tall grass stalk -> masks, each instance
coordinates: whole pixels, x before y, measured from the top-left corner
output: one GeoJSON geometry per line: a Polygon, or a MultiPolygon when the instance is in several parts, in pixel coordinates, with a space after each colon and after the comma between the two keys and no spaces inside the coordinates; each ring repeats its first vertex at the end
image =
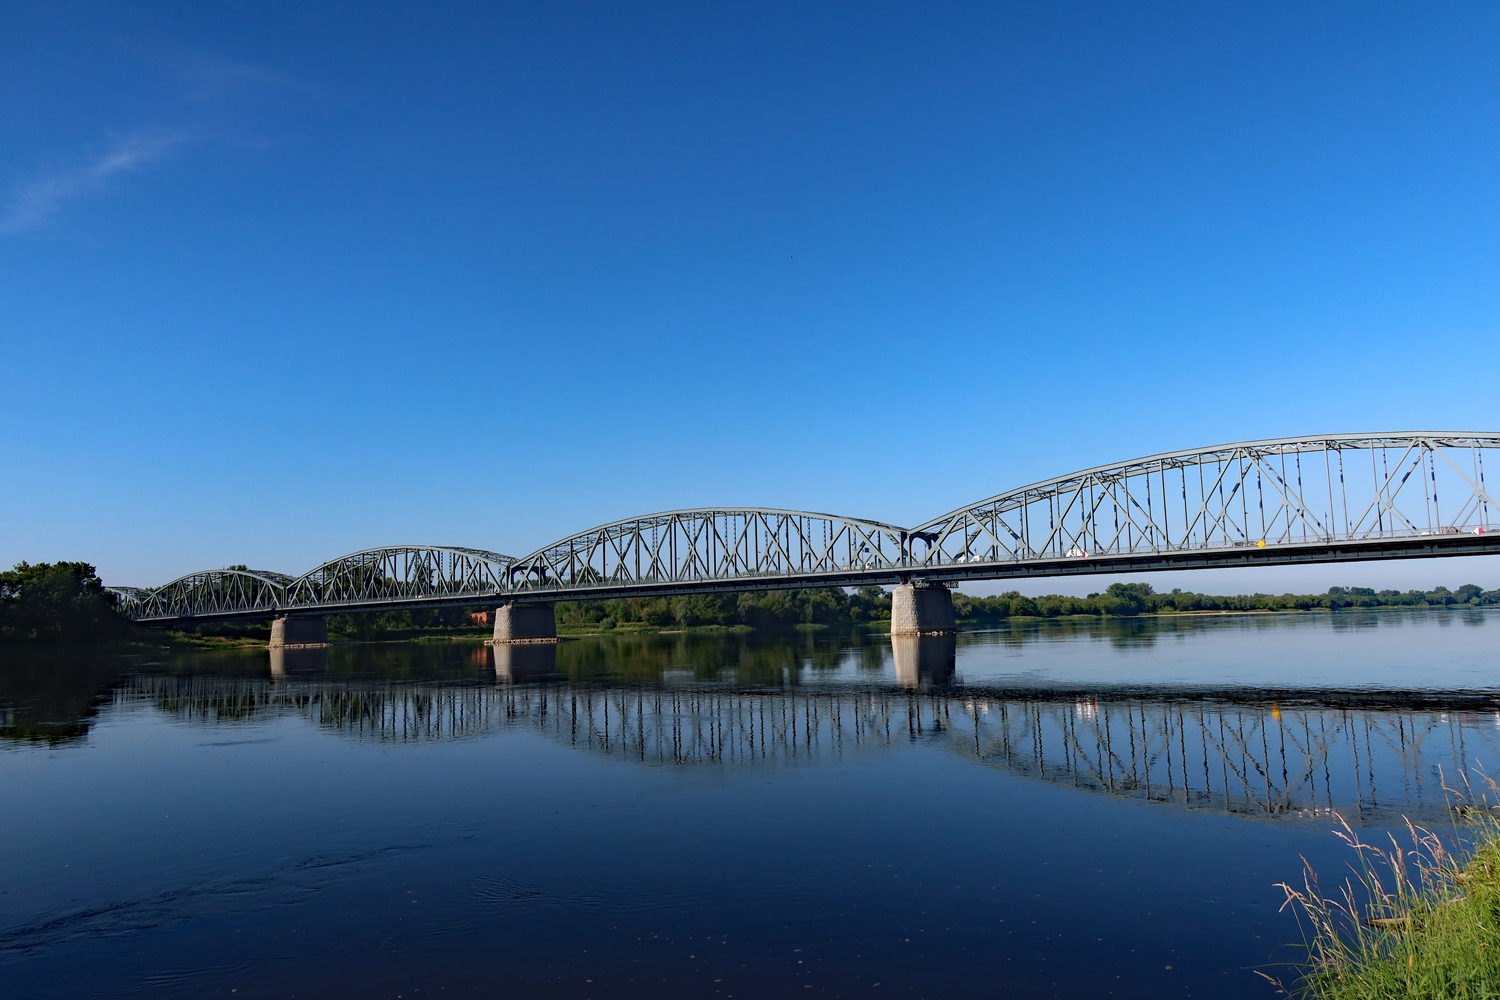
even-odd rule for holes
{"type": "Polygon", "coordinates": [[[1387,834],[1388,843],[1365,843],[1341,816],[1337,834],[1356,854],[1352,875],[1332,892],[1325,892],[1305,856],[1302,885],[1278,884],[1286,896],[1283,909],[1292,908],[1303,930],[1309,957],[1298,982],[1282,991],[1304,1000],[1383,1000],[1387,998],[1452,998],[1466,1000],[1500,1000],[1500,810],[1500,788],[1488,777],[1477,795],[1466,777],[1460,789],[1447,789],[1455,798],[1456,845],[1451,851],[1438,835],[1407,820],[1405,837],[1387,834]]]}

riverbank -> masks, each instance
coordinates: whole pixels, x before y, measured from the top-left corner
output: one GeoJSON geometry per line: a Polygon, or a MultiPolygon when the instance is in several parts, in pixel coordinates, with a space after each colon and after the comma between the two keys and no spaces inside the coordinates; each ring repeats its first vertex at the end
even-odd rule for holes
{"type": "Polygon", "coordinates": [[[1378,1000],[1405,997],[1463,1000],[1500,996],[1500,824],[1485,805],[1479,806],[1480,826],[1472,847],[1451,853],[1441,837],[1417,827],[1409,827],[1409,847],[1391,839],[1389,847],[1363,843],[1347,824],[1338,834],[1359,856],[1356,877],[1336,896],[1323,896],[1316,874],[1309,868],[1300,887],[1281,886],[1308,934],[1309,966],[1289,993],[1304,1000],[1378,1000]]]}
{"type": "MultiPolygon", "coordinates": [[[[1351,612],[1402,612],[1442,610],[1444,606],[1389,605],[1353,608],[1284,608],[1233,610],[1156,611],[1130,615],[1087,613],[958,618],[958,632],[985,631],[1000,627],[1040,621],[1207,618],[1290,615],[1334,616],[1351,612]]],[[[557,624],[559,638],[613,635],[729,634],[799,632],[834,630],[889,632],[890,619],[876,619],[858,622],[814,623],[779,623],[775,625],[660,625],[643,622],[619,622],[605,628],[602,622],[557,624]]],[[[482,641],[492,636],[489,627],[466,626],[453,628],[436,627],[382,630],[365,637],[340,633],[331,634],[332,642],[419,642],[482,641]]],[[[265,638],[241,635],[226,636],[167,631],[168,645],[180,649],[203,649],[264,648],[269,644],[265,638]]],[[[1472,605],[1448,605],[1468,609],[1472,605]]],[[[1482,610],[1500,606],[1478,606],[1482,610]]]]}
{"type": "Polygon", "coordinates": [[[558,624],[557,631],[559,636],[622,635],[645,634],[741,634],[755,631],[754,627],[746,625],[705,625],[681,627],[655,625],[642,622],[622,622],[606,628],[599,623],[558,624]]]}

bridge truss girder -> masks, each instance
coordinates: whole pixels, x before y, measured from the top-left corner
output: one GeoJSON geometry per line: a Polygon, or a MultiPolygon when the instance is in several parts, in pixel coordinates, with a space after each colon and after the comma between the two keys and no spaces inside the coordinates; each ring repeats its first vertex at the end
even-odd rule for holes
{"type": "Polygon", "coordinates": [[[879,522],[811,512],[764,508],[680,510],[617,521],[571,536],[519,559],[482,550],[439,546],[398,546],[366,550],[341,557],[296,578],[264,571],[217,570],[194,573],[156,589],[111,588],[123,608],[139,621],[166,621],[453,606],[524,600],[580,600],[834,586],[891,585],[916,578],[946,582],[1257,565],[1282,565],[1500,552],[1500,530],[1484,467],[1485,452],[1500,447],[1500,435],[1407,432],[1276,439],[1161,454],[1032,484],[951,512],[910,530],[879,522]]]}
{"type": "MultiPolygon", "coordinates": [[[[925,523],[913,530],[912,566],[926,568],[978,563],[1016,564],[1107,559],[1149,564],[1150,557],[1251,547],[1304,546],[1310,551],[1350,543],[1353,557],[1367,550],[1361,544],[1485,532],[1495,527],[1496,506],[1485,481],[1484,451],[1500,447],[1500,435],[1413,433],[1328,436],[1237,443],[1209,449],[1168,453],[1088,470],[1009,491],[925,523]]],[[[1251,561],[1229,558],[1222,565],[1251,561]]]]}
{"type": "Polygon", "coordinates": [[[510,571],[509,592],[518,595],[670,585],[711,585],[723,582],[748,583],[756,580],[831,577],[839,574],[896,570],[902,563],[906,531],[893,525],[810,512],[760,508],[729,508],[673,511],[611,523],[564,539],[517,561],[510,571]]]}
{"type": "Polygon", "coordinates": [[[324,609],[378,605],[409,604],[413,601],[438,601],[499,592],[515,559],[498,553],[461,547],[415,546],[394,546],[360,551],[330,561],[291,581],[285,592],[286,608],[313,607],[324,609]]]}

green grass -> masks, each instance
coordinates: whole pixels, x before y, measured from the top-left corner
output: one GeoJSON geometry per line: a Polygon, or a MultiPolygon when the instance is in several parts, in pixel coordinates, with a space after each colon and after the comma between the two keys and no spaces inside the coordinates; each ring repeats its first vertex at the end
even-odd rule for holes
{"type": "Polygon", "coordinates": [[[171,646],[175,648],[202,649],[219,649],[249,647],[266,647],[269,640],[250,637],[231,637],[172,631],[164,632],[171,646]]]}
{"type": "Polygon", "coordinates": [[[1457,819],[1473,834],[1472,847],[1451,851],[1438,835],[1407,822],[1407,844],[1392,833],[1387,844],[1364,844],[1346,822],[1337,834],[1357,853],[1353,874],[1331,894],[1320,888],[1316,872],[1306,869],[1301,887],[1281,885],[1306,934],[1308,961],[1299,980],[1285,992],[1303,1000],[1384,1000],[1388,998],[1487,1000],[1500,997],[1500,815],[1493,804],[1497,786],[1486,778],[1486,792],[1477,799],[1464,793],[1465,805],[1455,810],[1457,819]]]}

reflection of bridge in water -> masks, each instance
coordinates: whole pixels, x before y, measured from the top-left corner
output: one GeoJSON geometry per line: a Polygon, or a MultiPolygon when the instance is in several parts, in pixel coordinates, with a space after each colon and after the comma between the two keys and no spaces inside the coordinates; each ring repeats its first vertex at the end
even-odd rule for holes
{"type": "Polygon", "coordinates": [[[268,678],[137,676],[117,692],[119,702],[146,702],[181,719],[228,724],[295,715],[349,738],[400,744],[475,738],[522,729],[609,758],[644,765],[737,768],[836,765],[859,754],[914,743],[938,748],[1018,777],[1122,797],[1258,818],[1326,816],[1333,810],[1366,823],[1406,815],[1431,821],[1448,815],[1443,781],[1500,758],[1500,714],[1492,697],[1434,698],[1303,692],[1277,702],[1256,693],[1100,690],[1069,693],[950,689],[924,669],[921,687],[834,687],[746,690],[663,675],[664,684],[615,686],[560,681],[551,670],[555,647],[485,647],[477,652],[493,659],[493,681],[411,682],[330,679],[316,668],[325,651],[302,651],[303,663],[282,661],[281,675],[268,678]]]}

